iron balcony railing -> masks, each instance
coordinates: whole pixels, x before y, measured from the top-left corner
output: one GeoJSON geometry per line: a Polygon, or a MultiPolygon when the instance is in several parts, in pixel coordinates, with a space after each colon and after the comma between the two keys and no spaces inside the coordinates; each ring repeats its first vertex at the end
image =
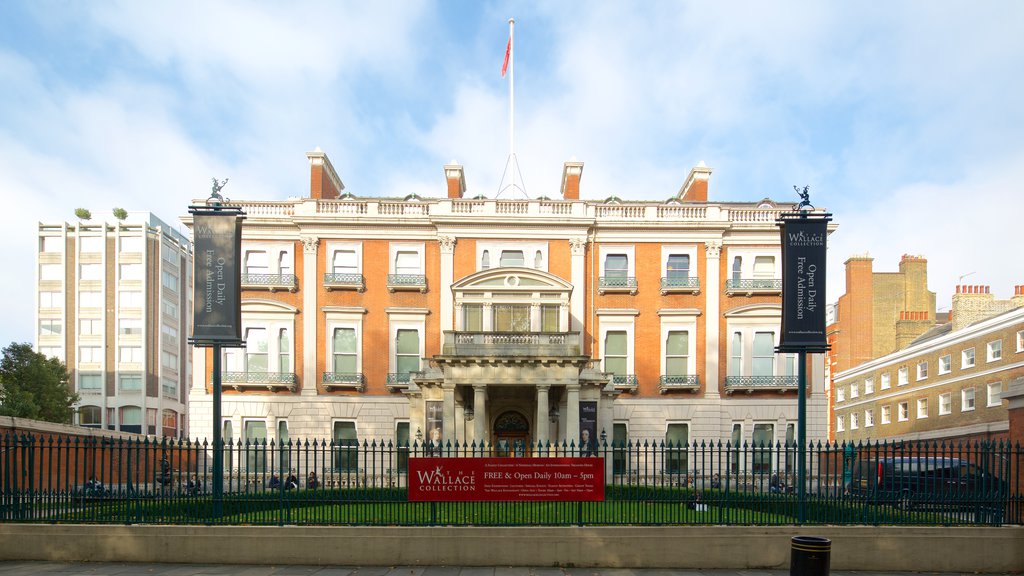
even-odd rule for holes
{"type": "Polygon", "coordinates": [[[695,375],[662,375],[659,379],[659,390],[662,392],[673,390],[682,390],[695,391],[700,388],[699,376],[695,375]]]}
{"type": "Polygon", "coordinates": [[[700,289],[700,285],[699,278],[695,277],[661,277],[661,292],[680,291],[696,291],[700,289]]]}
{"type": "Polygon", "coordinates": [[[798,376],[794,375],[785,375],[783,376],[726,376],[725,383],[726,389],[748,389],[752,390],[763,389],[796,389],[798,385],[798,376]]]}
{"type": "Polygon", "coordinates": [[[487,332],[465,331],[444,331],[442,354],[452,356],[580,356],[580,337],[578,332],[487,332]]]}
{"type": "Polygon", "coordinates": [[[224,371],[221,376],[222,385],[234,387],[236,389],[265,387],[272,390],[276,388],[286,388],[294,390],[296,382],[296,374],[291,372],[274,372],[224,371]]]}
{"type": "Polygon", "coordinates": [[[636,277],[616,276],[601,276],[598,280],[598,288],[600,292],[613,291],[626,291],[635,292],[638,286],[636,277]]]}
{"type": "Polygon", "coordinates": [[[357,273],[325,273],[323,279],[324,284],[328,289],[333,288],[350,288],[363,289],[365,286],[364,275],[357,273]]]}
{"type": "Polygon", "coordinates": [[[268,288],[277,289],[279,288],[291,290],[297,289],[297,276],[293,274],[262,274],[242,273],[240,280],[242,288],[268,288]]]}
{"type": "Polygon", "coordinates": [[[322,383],[325,388],[352,388],[361,391],[364,389],[365,383],[364,374],[358,373],[324,372],[322,378],[322,383]]]}
{"type": "Polygon", "coordinates": [[[500,526],[533,525],[796,525],[800,508],[805,509],[805,525],[841,525],[992,526],[1024,523],[1024,449],[1019,442],[940,443],[920,441],[844,444],[809,442],[805,447],[806,482],[802,501],[795,482],[799,454],[795,444],[701,440],[674,443],[661,438],[599,439],[595,447],[582,450],[573,443],[425,443],[415,438],[319,440],[230,439],[219,447],[200,441],[120,437],[37,435],[7,431],[0,435],[0,522],[126,524],[500,526]],[[409,459],[427,456],[444,458],[595,457],[603,460],[605,494],[602,502],[408,502],[409,459]],[[225,471],[219,479],[212,476],[213,451],[222,450],[225,471]],[[223,485],[220,515],[214,515],[213,482],[223,485]]]}
{"type": "Polygon", "coordinates": [[[726,282],[726,291],[736,291],[740,292],[747,291],[781,291],[782,287],[782,279],[728,279],[726,282]]]}
{"type": "Polygon", "coordinates": [[[420,372],[410,372],[406,373],[388,373],[386,384],[389,389],[394,390],[407,388],[411,382],[413,378],[420,374],[420,372]]]}
{"type": "Polygon", "coordinates": [[[426,290],[426,275],[390,274],[387,277],[387,283],[389,290],[404,289],[418,289],[422,291],[426,290]]]}
{"type": "Polygon", "coordinates": [[[638,380],[636,374],[621,375],[623,374],[608,374],[612,383],[616,388],[632,390],[637,388],[638,384],[638,380]]]}

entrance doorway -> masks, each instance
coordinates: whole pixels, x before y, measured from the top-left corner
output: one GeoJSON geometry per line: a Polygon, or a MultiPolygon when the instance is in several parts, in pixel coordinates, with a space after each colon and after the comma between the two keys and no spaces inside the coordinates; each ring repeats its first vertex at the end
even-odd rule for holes
{"type": "Polygon", "coordinates": [[[530,425],[524,415],[516,411],[507,411],[500,414],[495,421],[492,438],[494,439],[494,455],[501,457],[523,457],[531,455],[530,442],[530,425]]]}

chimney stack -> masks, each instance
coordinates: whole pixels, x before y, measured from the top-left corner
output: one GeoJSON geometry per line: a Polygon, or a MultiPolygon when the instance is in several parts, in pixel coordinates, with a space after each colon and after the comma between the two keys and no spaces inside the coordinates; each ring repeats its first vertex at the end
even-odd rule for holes
{"type": "Polygon", "coordinates": [[[466,185],[463,166],[459,165],[454,159],[450,164],[444,166],[444,168],[447,184],[447,197],[451,199],[463,198],[466,191],[466,185]]]}
{"type": "Polygon", "coordinates": [[[697,165],[691,170],[686,180],[677,194],[677,198],[682,201],[689,202],[707,202],[708,198],[708,185],[710,176],[712,169],[708,168],[703,161],[699,161],[697,165]]]}
{"type": "Polygon", "coordinates": [[[314,151],[306,153],[310,161],[311,175],[310,198],[317,199],[335,199],[339,197],[344,187],[328,157],[318,146],[314,151]]]}
{"type": "Polygon", "coordinates": [[[564,163],[561,186],[562,197],[566,200],[579,200],[580,184],[584,164],[575,160],[575,157],[569,161],[564,163]]]}
{"type": "Polygon", "coordinates": [[[984,285],[957,285],[955,294],[953,294],[951,312],[953,325],[952,329],[955,331],[990,316],[999,311],[994,297],[990,292],[990,286],[984,285]]]}

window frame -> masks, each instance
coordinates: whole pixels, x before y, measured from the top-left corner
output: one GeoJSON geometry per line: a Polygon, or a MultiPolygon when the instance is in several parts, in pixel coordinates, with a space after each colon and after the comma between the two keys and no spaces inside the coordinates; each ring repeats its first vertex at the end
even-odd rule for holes
{"type": "Polygon", "coordinates": [[[331,467],[333,471],[343,474],[359,473],[359,430],[357,421],[353,419],[331,419],[331,430],[332,458],[331,467]],[[343,424],[346,429],[351,425],[351,429],[355,438],[339,438],[339,424],[343,424]]]}
{"type": "Polygon", "coordinates": [[[938,360],[938,374],[941,375],[949,374],[951,371],[951,354],[945,354],[947,355],[940,356],[938,360]]]}
{"type": "Polygon", "coordinates": [[[986,407],[989,408],[1000,407],[1002,404],[1002,382],[991,382],[986,385],[986,407]],[[993,395],[993,389],[997,390],[993,395]],[[993,396],[995,396],[995,400],[993,400],[993,396]]]}
{"type": "Polygon", "coordinates": [[[609,316],[601,315],[599,319],[599,339],[596,344],[599,348],[602,371],[605,371],[605,347],[607,340],[607,333],[622,331],[626,333],[626,374],[627,380],[630,375],[635,375],[635,320],[633,316],[609,316]]]}
{"type": "Polygon", "coordinates": [[[909,368],[906,366],[900,366],[897,371],[897,386],[906,386],[909,382],[909,368]]]}
{"type": "Polygon", "coordinates": [[[919,381],[926,380],[928,377],[928,363],[926,360],[917,363],[916,368],[916,380],[919,381]]]}
{"type": "Polygon", "coordinates": [[[938,410],[938,416],[950,415],[952,412],[952,397],[951,392],[946,392],[939,395],[938,410]]]}
{"type": "Polygon", "coordinates": [[[85,372],[83,371],[78,374],[76,390],[86,394],[102,394],[105,388],[105,384],[103,374],[99,372],[85,372]],[[91,386],[84,386],[83,384],[86,380],[87,376],[91,386]],[[95,381],[96,385],[92,387],[93,378],[95,381]]]}
{"type": "Polygon", "coordinates": [[[961,369],[965,369],[972,368],[976,366],[977,359],[976,358],[975,347],[972,347],[961,350],[961,369]]]}
{"type": "MultiPolygon", "coordinates": [[[[392,320],[389,332],[389,374],[399,374],[398,363],[397,339],[400,330],[411,330],[417,332],[418,338],[418,349],[419,367],[422,368],[422,360],[425,355],[425,324],[423,320],[400,320],[398,321],[392,320]]],[[[403,354],[403,356],[411,356],[411,354],[403,354]]]]}
{"type": "Polygon", "coordinates": [[[918,398],[915,403],[916,407],[916,419],[928,419],[928,398],[918,398]]]}
{"type": "Polygon", "coordinates": [[[143,373],[134,372],[129,373],[119,373],[117,376],[117,389],[119,393],[141,393],[144,385],[143,373]],[[126,386],[125,381],[133,381],[137,383],[137,386],[126,386]]]}
{"type": "Polygon", "coordinates": [[[898,422],[905,422],[909,421],[909,402],[905,400],[897,403],[898,413],[897,418],[898,422]]]}
{"type": "Polygon", "coordinates": [[[1002,338],[986,343],[986,356],[987,362],[994,362],[1002,359],[1002,338]]]}
{"type": "Polygon", "coordinates": [[[891,373],[885,372],[880,375],[880,390],[886,390],[891,389],[891,373]]]}
{"type": "Polygon", "coordinates": [[[424,243],[392,242],[389,245],[389,274],[394,275],[412,275],[425,276],[425,247],[424,243]],[[401,272],[398,271],[397,264],[397,258],[400,253],[415,253],[418,259],[418,270],[414,272],[405,269],[401,272]]]}
{"type": "Polygon", "coordinates": [[[362,374],[360,349],[361,351],[360,325],[353,323],[333,323],[330,328],[328,334],[330,342],[329,346],[330,350],[329,356],[330,360],[329,372],[337,374],[341,373],[362,374]],[[351,352],[345,351],[339,352],[336,346],[336,338],[339,331],[347,331],[352,330],[354,348],[351,352]],[[340,371],[337,369],[339,357],[343,358],[347,358],[351,357],[353,370],[340,371]]]}
{"type": "Polygon", "coordinates": [[[672,256],[687,256],[689,259],[689,265],[687,278],[692,279],[699,278],[698,269],[698,250],[696,245],[690,244],[675,244],[671,245],[662,245],[661,250],[661,278],[669,278],[669,258],[672,256]]]}
{"type": "Polygon", "coordinates": [[[961,389],[961,412],[970,412],[975,410],[977,406],[976,403],[976,390],[973,386],[961,389]]]}
{"type": "Polygon", "coordinates": [[[346,242],[328,241],[326,247],[328,261],[326,263],[329,272],[335,274],[363,274],[363,246],[361,242],[346,242]],[[352,252],[354,257],[354,270],[350,271],[346,269],[341,271],[335,266],[338,254],[345,252],[352,252]]]}
{"type": "Polygon", "coordinates": [[[635,246],[631,245],[613,244],[601,244],[598,249],[599,255],[599,270],[598,275],[602,278],[608,277],[607,264],[607,259],[609,255],[623,255],[626,259],[626,265],[624,278],[636,278],[636,269],[635,246]]]}
{"type": "Polygon", "coordinates": [[[875,389],[874,384],[874,377],[866,377],[864,381],[864,395],[873,394],[875,389]]]}
{"type": "Polygon", "coordinates": [[[475,267],[476,271],[490,270],[500,268],[500,256],[504,250],[515,250],[522,251],[524,258],[524,267],[547,272],[549,265],[549,249],[548,242],[522,242],[516,241],[508,242],[478,241],[475,250],[475,267]],[[541,266],[537,266],[537,252],[541,254],[541,266]],[[486,267],[483,259],[486,252],[488,262],[486,267]]]}
{"type": "Polygon", "coordinates": [[[728,247],[727,256],[728,268],[726,278],[730,280],[747,280],[762,279],[781,280],[781,248],[744,248],[728,247]],[[773,261],[773,272],[771,277],[755,277],[754,273],[755,265],[758,257],[771,257],[773,261]],[[740,277],[736,277],[736,257],[740,258],[739,267],[740,277]]]}
{"type": "Polygon", "coordinates": [[[688,473],[688,468],[689,454],[688,449],[690,445],[692,428],[688,421],[668,421],[665,426],[664,442],[663,469],[664,473],[672,475],[684,475],[688,473]],[[685,441],[674,440],[670,440],[671,432],[677,428],[682,427],[685,432],[685,441]]]}
{"type": "Polygon", "coordinates": [[[883,405],[880,409],[880,423],[883,425],[891,424],[891,405],[883,405]]]}
{"type": "Polygon", "coordinates": [[[686,365],[686,376],[696,375],[696,355],[697,325],[695,316],[689,317],[675,317],[663,318],[661,325],[660,352],[660,375],[669,376],[668,369],[668,363],[667,346],[669,335],[674,332],[685,332],[687,336],[687,349],[685,357],[686,365]]]}

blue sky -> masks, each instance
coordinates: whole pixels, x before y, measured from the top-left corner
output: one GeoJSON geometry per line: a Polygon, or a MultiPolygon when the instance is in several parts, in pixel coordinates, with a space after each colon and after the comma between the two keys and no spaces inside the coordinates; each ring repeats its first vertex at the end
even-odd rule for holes
{"type": "Polygon", "coordinates": [[[0,284],[0,300],[7,302],[0,342],[31,341],[36,222],[74,221],[74,207],[88,207],[98,219],[115,207],[152,212],[175,225],[192,199],[208,195],[210,177],[231,178],[225,195],[241,199],[281,199],[308,193],[307,152],[318,146],[328,153],[350,192],[364,196],[444,195],[443,164],[456,160],[465,166],[469,194],[495,195],[508,150],[508,86],[499,75],[511,16],[516,19],[516,149],[527,190],[532,196],[557,196],[562,163],[574,156],[585,163],[581,195],[587,198],[665,199],[673,195],[698,160],[712,167],[710,199],[796,201],[792,185],[811,185],[813,203],[833,212],[840,229],[830,238],[830,300],[843,292],[842,262],[851,255],[870,253],[877,271],[895,271],[902,253],[925,255],[939,308],[947,307],[956,281],[991,285],[995,296],[1006,299],[1024,278],[1020,231],[1024,162],[1024,4],[1017,2],[703,2],[240,2],[43,2],[0,2],[0,192],[7,207],[0,215],[9,281],[0,284]]]}

